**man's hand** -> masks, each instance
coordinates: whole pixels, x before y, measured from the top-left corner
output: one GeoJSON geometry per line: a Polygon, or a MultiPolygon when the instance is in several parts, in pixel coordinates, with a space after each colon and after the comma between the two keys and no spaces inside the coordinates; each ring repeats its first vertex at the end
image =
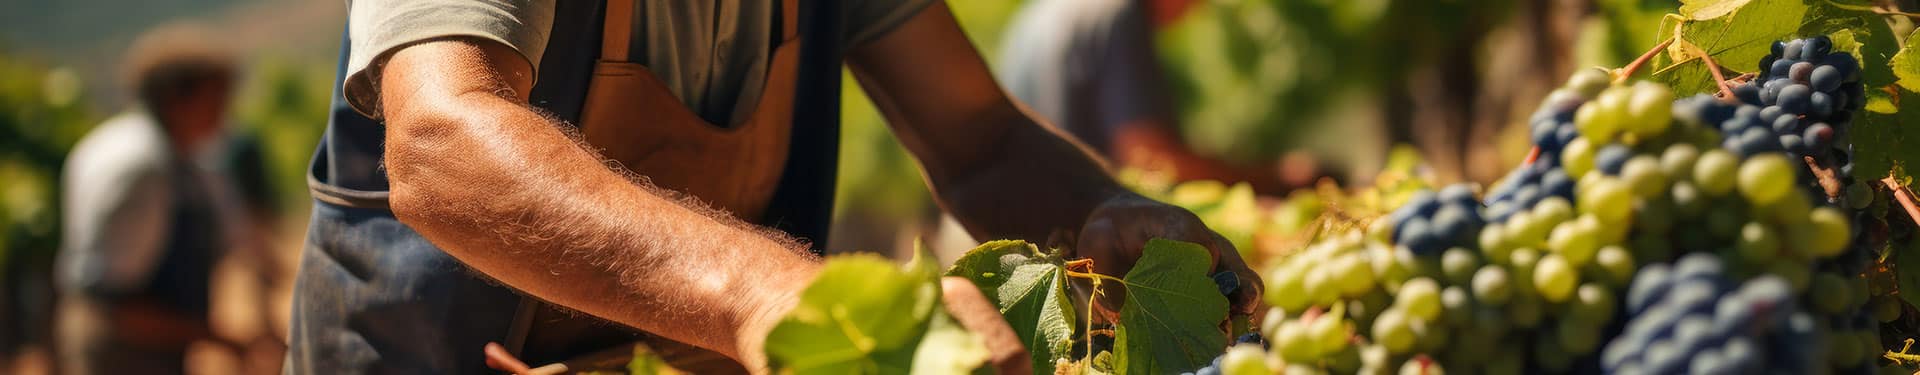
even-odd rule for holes
{"type": "Polygon", "coordinates": [[[1241,286],[1232,298],[1237,312],[1251,314],[1260,294],[1260,278],[1243,263],[1231,245],[1206,228],[1191,212],[1134,195],[1108,175],[1106,166],[1083,146],[1054,128],[1045,126],[1005,95],[943,1],[934,3],[892,31],[849,51],[849,66],[862,87],[884,113],[896,135],[921,164],[940,205],[954,215],[976,239],[1019,239],[1043,243],[1056,231],[1080,230],[1081,255],[1095,257],[1098,272],[1120,275],[1130,268],[1147,239],[1158,237],[1200,243],[1212,251],[1216,270],[1231,270],[1241,277],[1241,286]]]}
{"type": "Polygon", "coordinates": [[[1092,259],[1095,272],[1118,277],[1124,275],[1138,260],[1147,241],[1154,238],[1162,238],[1200,244],[1209,250],[1213,272],[1230,271],[1240,278],[1239,286],[1229,298],[1235,314],[1252,314],[1262,295],[1262,280],[1258,274],[1249,268],[1231,243],[1205,226],[1199,218],[1186,209],[1159,202],[1131,193],[1114,196],[1098,206],[1088,217],[1073,249],[1075,255],[1092,259]]]}
{"type": "Polygon", "coordinates": [[[1029,354],[1018,337],[999,312],[997,307],[969,280],[963,277],[949,276],[942,278],[943,298],[946,308],[962,326],[980,337],[991,353],[989,360],[999,373],[1005,375],[1023,375],[1033,373],[1029,354]]]}

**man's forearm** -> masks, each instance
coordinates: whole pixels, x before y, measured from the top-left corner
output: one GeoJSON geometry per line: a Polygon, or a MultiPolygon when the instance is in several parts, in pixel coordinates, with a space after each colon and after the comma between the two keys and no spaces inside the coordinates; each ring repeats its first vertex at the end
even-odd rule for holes
{"type": "MultiPolygon", "coordinates": [[[[742,343],[764,332],[765,315],[784,312],[817,267],[795,244],[671,200],[613,170],[563,132],[558,124],[494,90],[441,90],[458,95],[386,93],[386,164],[392,184],[392,202],[396,215],[435,244],[470,267],[534,297],[757,364],[758,353],[742,353],[742,348],[757,348],[757,343],[742,343]]],[[[421,87],[420,91],[435,90],[433,76],[460,72],[398,72],[388,68],[389,87],[421,87]]],[[[404,50],[393,57],[394,65],[409,57],[404,50]]]]}
{"type": "Polygon", "coordinates": [[[1114,180],[1096,156],[1053,129],[1040,125],[1016,106],[1008,104],[979,120],[1010,124],[987,159],[971,170],[949,176],[933,176],[934,188],[942,205],[962,222],[980,239],[1017,238],[1043,243],[1055,232],[1077,233],[1091,211],[1106,200],[1129,191],[1114,180]],[[1020,194],[1006,194],[1010,188],[1020,194]]]}

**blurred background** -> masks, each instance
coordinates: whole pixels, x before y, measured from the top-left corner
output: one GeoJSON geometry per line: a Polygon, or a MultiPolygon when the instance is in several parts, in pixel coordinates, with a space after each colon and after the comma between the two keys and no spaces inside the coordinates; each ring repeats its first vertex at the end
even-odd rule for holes
{"type": "MultiPolygon", "coordinates": [[[[1229,180],[1278,174],[1275,183],[1257,186],[1263,205],[1320,179],[1364,185],[1386,166],[1393,145],[1411,145],[1425,163],[1418,171],[1440,182],[1489,182],[1526,155],[1524,117],[1570,72],[1578,67],[1623,65],[1653,44],[1659,17],[1678,4],[1673,0],[1139,0],[1125,5],[1151,10],[1150,50],[1171,97],[1170,137],[1181,151],[1234,172],[1188,177],[1229,180]]],[[[239,223],[257,239],[248,251],[227,251],[214,263],[207,305],[209,340],[190,347],[188,366],[199,373],[278,373],[286,333],[287,305],[309,203],[304,170],[325,122],[346,10],[339,0],[64,0],[9,2],[0,13],[0,281],[0,374],[35,374],[54,368],[55,260],[62,245],[62,177],[70,149],[95,127],[136,104],[136,94],[124,76],[131,43],[156,27],[186,21],[213,31],[206,41],[233,51],[237,68],[217,154],[205,168],[243,197],[251,219],[239,223]]],[[[885,129],[880,117],[848,77],[833,249],[904,254],[916,238],[952,253],[974,243],[939,215],[912,160],[885,129]]],[[[1022,12],[1051,12],[1040,3],[1113,3],[1127,0],[959,0],[948,3],[982,53],[1007,78],[1002,49],[1042,36],[1011,28],[1022,12]]],[[[1095,8],[1065,6],[1067,14],[1095,8]]]]}

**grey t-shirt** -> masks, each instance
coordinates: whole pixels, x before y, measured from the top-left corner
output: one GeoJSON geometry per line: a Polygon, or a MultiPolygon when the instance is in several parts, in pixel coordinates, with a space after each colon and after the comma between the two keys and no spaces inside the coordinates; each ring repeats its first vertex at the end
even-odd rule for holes
{"type": "Polygon", "coordinates": [[[1109,153],[1112,132],[1134,120],[1171,120],[1171,99],[1163,81],[1163,72],[1154,53],[1150,25],[1140,0],[1033,0],[1023,5],[1006,32],[998,67],[998,78],[1010,93],[1055,125],[1104,153],[1109,153]]]}
{"type": "MultiPolygon", "coordinates": [[[[780,35],[776,29],[782,0],[728,1],[634,0],[633,29],[630,59],[649,68],[684,104],[711,123],[730,124],[746,117],[760,92],[765,69],[780,35]]],[[[433,38],[453,36],[475,37],[501,43],[517,51],[537,68],[546,48],[553,21],[554,0],[349,0],[349,35],[351,47],[344,97],[359,113],[378,118],[378,97],[365,72],[380,57],[403,45],[433,38]]],[[[936,0],[842,0],[843,45],[856,46],[883,35],[936,0]]]]}

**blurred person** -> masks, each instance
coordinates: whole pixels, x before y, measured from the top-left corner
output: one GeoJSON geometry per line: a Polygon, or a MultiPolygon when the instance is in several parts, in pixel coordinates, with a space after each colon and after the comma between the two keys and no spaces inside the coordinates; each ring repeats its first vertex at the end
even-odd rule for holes
{"type": "Polygon", "coordinates": [[[1314,158],[1303,153],[1288,153],[1276,163],[1236,163],[1200,153],[1183,140],[1174,109],[1175,104],[1154,45],[1154,32],[1171,25],[1198,0],[1034,0],[1023,3],[1006,32],[997,72],[1008,92],[1042,116],[1124,167],[1171,173],[1176,180],[1217,180],[1227,182],[1249,182],[1258,193],[1279,194],[1312,184],[1321,174],[1314,158]]]}
{"type": "MultiPolygon", "coordinates": [[[[761,342],[817,271],[818,230],[789,234],[773,229],[824,223],[830,216],[833,149],[814,142],[837,142],[833,123],[796,122],[795,113],[839,106],[837,92],[801,92],[811,82],[840,82],[839,57],[827,59],[830,69],[802,70],[839,51],[920,165],[937,198],[976,238],[1043,241],[1055,233],[1079,233],[1073,256],[1096,259],[1096,272],[1126,273],[1150,237],[1198,242],[1211,250],[1212,263],[1243,278],[1235,307],[1250,314],[1261,284],[1230,245],[1190,212],[1131,193],[1108,175],[1100,158],[1030,115],[1004,93],[942,0],[848,0],[829,10],[796,0],[735,2],[522,0],[491,1],[352,1],[335,110],[310,172],[315,205],[296,289],[287,374],[483,372],[482,346],[497,340],[528,362],[543,363],[643,338],[677,364],[689,363],[658,344],[681,344],[702,373],[766,370],[761,342]],[[833,54],[800,54],[802,43],[819,46],[833,54]],[[802,20],[801,13],[829,16],[802,20]]],[[[964,279],[946,279],[946,302],[959,322],[987,338],[999,369],[1018,374],[1036,370],[992,304],[964,279]]]]}
{"type": "Polygon", "coordinates": [[[64,374],[130,373],[157,374],[183,373],[189,345],[214,338],[209,325],[210,272],[215,261],[235,244],[230,229],[237,223],[231,207],[224,204],[223,181],[197,164],[217,142],[237,70],[229,53],[210,44],[214,34],[194,24],[176,24],[158,28],[136,39],[124,62],[136,105],[95,127],[77,143],[66,161],[61,184],[65,208],[61,249],[56,256],[56,367],[64,374]]]}

